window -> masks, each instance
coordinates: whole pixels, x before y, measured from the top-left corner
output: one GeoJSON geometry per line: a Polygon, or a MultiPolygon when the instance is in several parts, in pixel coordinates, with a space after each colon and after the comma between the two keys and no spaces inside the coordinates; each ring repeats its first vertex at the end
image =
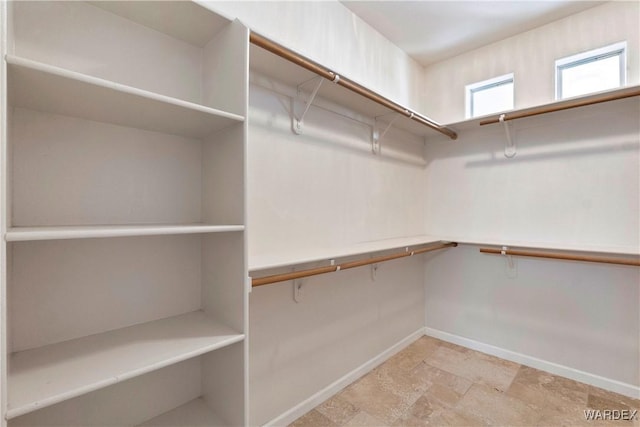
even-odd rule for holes
{"type": "Polygon", "coordinates": [[[598,49],[556,60],[556,99],[563,99],[586,94],[620,87],[626,85],[626,41],[598,49]]]}
{"type": "Polygon", "coordinates": [[[501,76],[475,83],[466,86],[466,117],[468,118],[481,116],[489,114],[514,109],[514,75],[511,73],[506,75],[501,76]]]}

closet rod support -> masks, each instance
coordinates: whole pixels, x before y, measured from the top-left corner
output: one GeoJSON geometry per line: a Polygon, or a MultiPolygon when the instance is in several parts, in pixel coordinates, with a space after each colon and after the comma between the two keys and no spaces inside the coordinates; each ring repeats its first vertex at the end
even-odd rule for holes
{"type": "MultiPolygon", "coordinates": [[[[303,122],[304,118],[308,111],[320,88],[325,78],[318,76],[317,79],[318,80],[309,98],[306,103],[305,107],[301,115],[298,117],[295,116],[295,109],[292,115],[293,119],[292,129],[295,134],[299,135],[303,133],[303,122]]],[[[300,97],[302,91],[299,85],[298,88],[298,97],[300,97]]]]}
{"type": "Polygon", "coordinates": [[[380,142],[386,134],[393,124],[396,119],[401,115],[394,113],[394,117],[391,120],[386,126],[381,133],[378,128],[377,124],[379,120],[378,120],[380,116],[374,118],[374,122],[372,136],[372,152],[375,154],[380,154],[381,150],[381,144],[380,142]]]}
{"type": "Polygon", "coordinates": [[[515,157],[516,153],[516,147],[515,143],[512,138],[510,129],[509,124],[505,120],[505,114],[501,114],[499,118],[499,122],[503,124],[505,131],[506,139],[506,143],[504,151],[504,156],[507,158],[511,158],[515,157]]]}
{"type": "Polygon", "coordinates": [[[509,268],[512,269],[514,268],[514,261],[512,255],[509,254],[508,251],[509,250],[507,246],[503,246],[501,250],[501,254],[506,257],[508,264],[509,268]]]}
{"type": "Polygon", "coordinates": [[[294,279],[293,282],[293,298],[296,303],[300,303],[302,301],[303,297],[303,283],[302,279],[294,279]]]}

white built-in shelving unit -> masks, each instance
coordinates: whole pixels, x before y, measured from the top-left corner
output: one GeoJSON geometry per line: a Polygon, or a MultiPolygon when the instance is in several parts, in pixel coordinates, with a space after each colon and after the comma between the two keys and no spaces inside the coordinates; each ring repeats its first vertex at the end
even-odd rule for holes
{"type": "Polygon", "coordinates": [[[2,2],[3,35],[2,98],[2,207],[2,307],[1,400],[2,426],[91,425],[199,426],[247,424],[246,383],[247,272],[245,226],[245,163],[249,29],[191,1],[63,2],[2,2]]]}

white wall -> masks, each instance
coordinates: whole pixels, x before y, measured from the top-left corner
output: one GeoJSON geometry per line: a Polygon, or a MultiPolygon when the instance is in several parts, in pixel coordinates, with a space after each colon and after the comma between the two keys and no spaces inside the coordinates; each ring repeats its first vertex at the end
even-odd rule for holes
{"type": "Polygon", "coordinates": [[[479,126],[471,124],[461,132],[458,141],[431,141],[426,148],[428,161],[427,182],[426,232],[464,240],[495,241],[522,241],[544,245],[596,247],[605,246],[639,250],[640,242],[640,155],[639,128],[640,102],[637,97],[625,100],[511,121],[511,133],[517,147],[517,155],[512,159],[504,158],[505,132],[500,125],[479,126]]]}
{"type": "MultiPolygon", "coordinates": [[[[454,239],[499,244],[563,247],[639,253],[640,245],[640,100],[632,99],[513,121],[510,126],[519,154],[510,160],[503,156],[506,139],[504,129],[498,125],[479,127],[476,121],[460,125],[458,141],[433,140],[427,143],[426,208],[426,232],[454,239]]],[[[426,327],[459,340],[495,346],[508,354],[519,354],[533,364],[539,358],[546,369],[560,369],[560,373],[621,392],[639,394],[640,317],[638,287],[640,276],[639,268],[520,258],[517,274],[506,270],[503,257],[479,254],[476,246],[461,246],[426,265],[426,327]]],[[[640,36],[638,28],[639,2],[611,2],[430,66],[425,71],[423,112],[446,123],[464,119],[464,85],[510,72],[515,72],[515,108],[524,108],[554,100],[554,59],[624,40],[628,42],[628,84],[639,84],[640,36]]]]}
{"type": "MultiPolygon", "coordinates": [[[[304,135],[293,135],[288,108],[292,99],[252,84],[250,100],[248,179],[248,216],[250,263],[256,256],[283,252],[295,257],[322,247],[338,247],[366,241],[420,234],[424,227],[424,166],[372,155],[369,126],[313,106],[305,119],[304,135]]],[[[385,264],[377,281],[372,282],[368,267],[309,279],[305,285],[305,302],[298,304],[292,300],[292,283],[288,282],[254,289],[250,298],[250,382],[251,424],[262,424],[295,406],[422,327],[424,312],[423,266],[420,259],[385,264]]],[[[424,143],[407,141],[410,147],[420,159],[424,143]]]]}
{"type": "MultiPolygon", "coordinates": [[[[514,121],[512,134],[517,144],[518,155],[510,160],[503,156],[505,133],[500,125],[481,127],[470,123],[457,142],[435,141],[427,145],[427,232],[462,240],[499,244],[516,241],[533,246],[571,247],[639,253],[640,247],[640,99],[628,99],[514,121]]],[[[436,331],[498,347],[502,349],[545,361],[544,367],[552,370],[554,364],[564,365],[563,374],[627,394],[640,392],[638,356],[640,352],[640,271],[637,267],[615,266],[565,261],[517,258],[517,273],[506,269],[504,257],[480,254],[475,246],[461,246],[428,263],[426,269],[426,326],[436,331]]]]}
{"type": "Polygon", "coordinates": [[[416,89],[419,85],[423,70],[419,64],[337,1],[217,1],[209,2],[212,8],[231,17],[237,17],[247,26],[265,36],[270,38],[347,77],[364,85],[405,106],[417,109],[420,105],[420,93],[416,89]]]}
{"type": "MultiPolygon", "coordinates": [[[[291,130],[290,97],[251,84],[248,176],[249,242],[249,257],[278,252],[297,254],[306,249],[312,250],[321,247],[339,247],[367,241],[421,234],[424,229],[425,195],[421,184],[425,170],[424,166],[371,154],[371,127],[337,114],[312,106],[305,118],[304,135],[295,135],[291,130]]],[[[395,141],[405,141],[407,157],[422,160],[423,141],[399,132],[389,132],[385,138],[385,147],[388,151],[395,141]]]]}
{"type": "Polygon", "coordinates": [[[614,389],[618,392],[639,394],[640,378],[639,354],[640,318],[640,269],[636,267],[562,261],[520,257],[516,259],[516,272],[510,272],[503,256],[481,254],[477,247],[464,245],[442,253],[438,258],[426,262],[426,324],[429,328],[526,356],[518,361],[530,364],[587,382],[614,389]],[[557,364],[570,369],[560,369],[550,364],[557,364]],[[535,358],[549,363],[538,365],[535,358]]]}
{"type": "Polygon", "coordinates": [[[452,123],[465,119],[465,85],[513,72],[515,83],[515,109],[553,102],[555,82],[554,63],[557,59],[617,42],[627,40],[627,73],[628,85],[640,84],[640,32],[638,22],[640,14],[640,3],[636,1],[613,1],[506,39],[434,64],[425,69],[422,94],[422,103],[418,109],[428,116],[443,123],[452,123]]]}
{"type": "Polygon", "coordinates": [[[418,257],[380,264],[375,282],[371,278],[370,269],[366,267],[309,278],[303,281],[303,300],[299,303],[293,302],[291,281],[255,288],[250,296],[250,379],[251,425],[262,424],[283,413],[367,362],[422,327],[424,315],[424,258],[418,257]]]}

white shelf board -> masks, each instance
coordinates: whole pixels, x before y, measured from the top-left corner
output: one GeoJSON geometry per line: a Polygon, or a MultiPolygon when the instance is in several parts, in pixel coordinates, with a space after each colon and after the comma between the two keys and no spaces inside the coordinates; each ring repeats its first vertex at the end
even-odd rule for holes
{"type": "Polygon", "coordinates": [[[116,225],[94,226],[67,226],[45,227],[17,227],[9,228],[5,235],[5,241],[23,241],[46,240],[92,238],[160,235],[212,233],[243,231],[245,226],[238,225],[173,224],[175,225],[116,225]]]}
{"type": "Polygon", "coordinates": [[[186,314],[63,342],[11,354],[9,361],[8,384],[9,395],[6,417],[10,419],[30,412],[134,377],[244,340],[244,335],[206,317],[202,311],[186,314]]]}
{"type": "Polygon", "coordinates": [[[640,247],[603,245],[582,245],[561,243],[545,242],[536,242],[516,240],[506,240],[487,238],[488,239],[470,238],[454,238],[449,236],[440,238],[443,240],[456,242],[460,244],[480,246],[499,246],[497,247],[507,246],[513,248],[548,250],[601,254],[622,255],[640,256],[640,247]]]}
{"type": "Polygon", "coordinates": [[[203,47],[225,26],[229,23],[230,19],[212,11],[204,5],[200,5],[196,2],[190,1],[127,1],[90,1],[92,5],[147,27],[196,46],[203,47]]]}
{"type": "Polygon", "coordinates": [[[245,117],[190,102],[147,91],[7,54],[6,59],[8,66],[8,90],[11,106],[24,108],[147,130],[196,138],[202,138],[218,130],[244,120],[245,117]]]}
{"type": "MultiPolygon", "coordinates": [[[[316,74],[277,56],[255,45],[250,45],[250,67],[253,72],[294,88],[301,84],[318,77],[316,74]]],[[[381,116],[381,120],[388,122],[394,118],[393,111],[377,103],[336,84],[324,81],[316,97],[325,99],[368,117],[373,118],[381,116]]],[[[405,116],[400,116],[393,122],[393,126],[409,132],[415,135],[426,136],[442,135],[436,131],[412,120],[405,116]]],[[[302,87],[309,93],[313,90],[314,83],[310,82],[302,87]]],[[[338,70],[331,70],[337,72],[338,70]]]]}
{"type": "Polygon", "coordinates": [[[311,251],[306,251],[302,254],[296,252],[267,254],[260,256],[254,256],[249,258],[249,271],[256,271],[315,262],[352,256],[414,246],[442,242],[443,239],[425,235],[406,237],[363,242],[345,247],[321,248],[311,251]]]}
{"type": "Polygon", "coordinates": [[[188,427],[205,427],[224,426],[228,424],[224,422],[211,411],[202,398],[198,398],[193,400],[170,411],[160,415],[139,425],[141,427],[179,427],[183,426],[188,427]]]}
{"type": "MultiPolygon", "coordinates": [[[[553,108],[576,100],[587,101],[598,98],[603,95],[613,95],[622,94],[640,88],[640,85],[631,85],[620,88],[594,93],[562,100],[559,100],[530,107],[510,110],[504,112],[507,117],[511,114],[534,111],[540,108],[553,108]]],[[[609,101],[552,112],[510,120],[515,123],[528,120],[536,120],[536,118],[557,114],[570,114],[571,111],[592,109],[598,111],[599,108],[608,108],[603,105],[614,105],[626,102],[640,102],[638,97],[633,97],[609,101]]],[[[488,125],[480,126],[480,122],[500,115],[500,112],[467,119],[445,125],[459,132],[463,132],[485,128],[491,128],[495,126],[501,126],[500,123],[496,123],[488,125]]]]}

